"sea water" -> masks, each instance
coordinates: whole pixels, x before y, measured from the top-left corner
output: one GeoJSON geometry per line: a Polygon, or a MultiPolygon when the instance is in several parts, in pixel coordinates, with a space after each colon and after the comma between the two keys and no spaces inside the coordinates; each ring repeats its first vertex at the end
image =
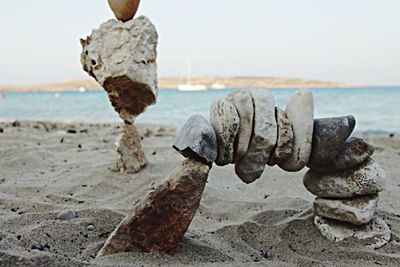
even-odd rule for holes
{"type": "MultiPolygon", "coordinates": [[[[33,120],[79,122],[119,122],[120,120],[110,103],[105,92],[101,90],[84,92],[66,91],[57,96],[54,92],[6,92],[0,99],[0,120],[33,120]]],[[[315,118],[342,116],[350,114],[355,116],[357,120],[356,130],[366,132],[385,133],[400,132],[400,87],[370,87],[366,88],[324,88],[312,89],[315,99],[315,118]]],[[[148,108],[146,112],[138,117],[137,122],[142,123],[162,124],[180,128],[192,114],[201,114],[208,119],[211,102],[222,99],[233,90],[225,90],[213,90],[194,92],[183,92],[176,90],[160,90],[157,104],[148,108]]],[[[290,97],[297,89],[268,89],[275,96],[278,107],[284,108],[290,97]]]]}

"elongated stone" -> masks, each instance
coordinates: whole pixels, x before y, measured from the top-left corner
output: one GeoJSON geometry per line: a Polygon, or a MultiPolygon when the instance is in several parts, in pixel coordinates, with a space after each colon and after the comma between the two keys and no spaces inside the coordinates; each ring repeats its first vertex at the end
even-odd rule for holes
{"type": "Polygon", "coordinates": [[[324,237],[332,241],[339,242],[349,238],[355,238],[363,241],[366,245],[366,247],[373,249],[378,249],[386,245],[390,241],[391,237],[391,231],[389,227],[385,222],[385,221],[378,217],[374,217],[369,223],[362,225],[354,225],[352,224],[324,218],[319,216],[315,216],[314,223],[324,237]]]}
{"type": "Polygon", "coordinates": [[[198,159],[204,162],[212,163],[216,160],[217,156],[217,152],[218,148],[216,135],[214,129],[206,119],[200,115],[194,115],[187,121],[178,134],[178,136],[173,146],[175,149],[185,157],[189,157],[198,159]]]}
{"type": "Polygon", "coordinates": [[[284,111],[277,107],[275,111],[276,115],[276,119],[278,128],[278,134],[277,143],[275,148],[267,165],[273,166],[289,158],[293,151],[293,132],[292,127],[284,111]]]}
{"type": "Polygon", "coordinates": [[[236,173],[243,182],[247,183],[251,183],[260,178],[275,146],[277,141],[277,125],[275,117],[275,101],[273,96],[266,91],[259,89],[255,89],[250,91],[253,101],[255,110],[253,135],[247,152],[244,156],[235,163],[235,169],[236,173]]]}
{"type": "Polygon", "coordinates": [[[240,90],[228,95],[226,98],[226,100],[234,105],[238,113],[240,120],[240,125],[238,135],[236,139],[235,146],[235,153],[234,157],[235,161],[236,161],[243,157],[246,153],[248,149],[250,142],[252,134],[253,128],[254,108],[253,101],[250,94],[246,91],[240,90]]]}
{"type": "Polygon", "coordinates": [[[108,238],[103,247],[98,253],[97,257],[118,253],[134,251],[140,249],[146,252],[161,252],[172,255],[176,253],[179,244],[187,230],[198,208],[211,166],[193,159],[186,159],[170,176],[165,182],[150,192],[145,199],[138,203],[108,238]]]}
{"type": "Polygon", "coordinates": [[[343,147],[348,137],[350,136],[354,129],[356,122],[355,118],[352,116],[344,116],[346,117],[333,118],[317,119],[314,121],[314,125],[311,157],[309,163],[310,167],[314,164],[322,164],[330,162],[334,160],[340,151],[343,147]]]}
{"type": "Polygon", "coordinates": [[[226,101],[217,101],[212,104],[210,114],[210,118],[211,124],[215,131],[217,137],[218,147],[218,153],[216,161],[216,165],[223,166],[234,162],[234,145],[236,137],[239,131],[240,121],[239,116],[236,109],[233,105],[226,101]]]}
{"type": "Polygon", "coordinates": [[[308,90],[299,90],[290,100],[285,111],[288,118],[292,126],[294,135],[293,152],[287,160],[282,161],[279,165],[283,170],[291,172],[299,171],[304,168],[309,161],[311,154],[313,130],[314,118],[314,102],[312,93],[308,90]]]}
{"type": "Polygon", "coordinates": [[[310,170],[305,174],[303,182],[307,190],[313,194],[325,198],[348,198],[365,195],[376,194],[384,189],[384,182],[385,174],[383,169],[374,161],[370,159],[363,165],[357,169],[343,172],[342,173],[326,174],[311,170],[310,170]]]}
{"type": "Polygon", "coordinates": [[[358,225],[366,224],[372,220],[374,216],[376,211],[379,198],[377,194],[347,199],[328,199],[319,197],[315,199],[314,204],[314,214],[320,216],[331,219],[335,219],[341,221],[347,222],[358,225]]]}
{"type": "Polygon", "coordinates": [[[374,151],[374,147],[365,140],[361,138],[355,137],[350,137],[346,142],[344,146],[337,156],[333,161],[323,164],[309,164],[309,167],[312,169],[322,173],[332,173],[339,172],[356,168],[360,165],[364,163],[373,155],[374,151]]]}

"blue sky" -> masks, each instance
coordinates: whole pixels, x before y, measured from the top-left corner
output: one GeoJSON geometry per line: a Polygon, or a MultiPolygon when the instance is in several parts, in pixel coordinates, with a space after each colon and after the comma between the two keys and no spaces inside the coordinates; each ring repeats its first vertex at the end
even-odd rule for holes
{"type": "MultiPolygon", "coordinates": [[[[191,56],[193,63],[193,75],[246,75],[292,77],[348,82],[359,84],[382,85],[400,85],[400,0],[253,0],[245,1],[223,0],[142,0],[138,14],[148,16],[156,25],[160,34],[159,55],[159,76],[180,76],[185,71],[186,57],[191,56]]],[[[3,2],[0,11],[0,84],[21,84],[58,81],[68,78],[86,77],[80,66],[79,58],[80,50],[79,38],[87,35],[104,21],[113,17],[106,0],[20,0],[3,2]]]]}

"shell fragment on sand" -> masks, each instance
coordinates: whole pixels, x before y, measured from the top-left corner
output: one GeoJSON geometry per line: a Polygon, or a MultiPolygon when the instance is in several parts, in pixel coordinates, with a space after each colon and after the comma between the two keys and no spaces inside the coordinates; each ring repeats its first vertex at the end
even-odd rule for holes
{"type": "Polygon", "coordinates": [[[350,198],[356,196],[375,194],[383,190],[384,188],[384,182],[385,174],[383,169],[374,161],[370,159],[363,165],[357,169],[343,172],[342,173],[326,174],[311,170],[310,170],[305,174],[303,182],[307,190],[313,194],[325,198],[350,198]]]}
{"type": "Polygon", "coordinates": [[[108,0],[109,5],[117,19],[118,19],[125,22],[126,21],[131,20],[135,15],[138,9],[140,2],[140,0],[108,0]]]}
{"type": "Polygon", "coordinates": [[[138,18],[125,23],[114,20],[110,20],[104,23],[97,29],[85,40],[81,40],[83,48],[81,56],[81,62],[84,70],[97,80],[106,90],[112,104],[122,119],[132,122],[133,118],[145,111],[146,107],[155,103],[158,93],[157,62],[156,64],[157,54],[158,35],[155,27],[148,18],[142,16],[138,18]]]}
{"type": "Polygon", "coordinates": [[[254,89],[250,91],[253,100],[255,113],[254,118],[253,133],[247,153],[235,163],[235,170],[240,179],[246,183],[251,183],[260,178],[275,146],[277,141],[277,123],[275,117],[275,100],[273,96],[266,91],[259,89],[254,89]]]}
{"type": "Polygon", "coordinates": [[[217,152],[218,148],[216,135],[214,129],[207,120],[203,117],[199,115],[194,115],[187,121],[180,131],[176,140],[173,147],[180,153],[185,157],[189,157],[199,159],[203,161],[208,163],[212,163],[216,160],[217,156],[217,152]]]}
{"type": "Polygon", "coordinates": [[[309,161],[311,155],[314,119],[314,102],[312,93],[308,90],[299,90],[290,100],[285,111],[288,118],[292,126],[294,135],[293,152],[287,160],[281,162],[279,165],[283,170],[291,172],[299,171],[304,168],[309,161]]]}
{"type": "Polygon", "coordinates": [[[226,101],[217,101],[212,104],[210,112],[210,118],[211,124],[215,131],[217,137],[218,147],[218,155],[216,161],[215,161],[217,165],[222,166],[227,165],[234,162],[234,146],[235,140],[239,131],[240,121],[239,116],[235,107],[230,103],[226,101]]]}
{"type": "Polygon", "coordinates": [[[330,162],[334,160],[339,153],[346,141],[353,131],[356,123],[354,116],[344,116],[346,117],[333,118],[317,119],[314,121],[314,125],[311,157],[308,165],[311,166],[314,164],[322,164],[330,162]]]}
{"type": "Polygon", "coordinates": [[[210,166],[194,159],[186,159],[169,177],[165,182],[150,192],[146,198],[137,204],[129,214],[119,225],[109,237],[98,254],[98,257],[118,253],[133,251],[140,249],[146,252],[161,252],[172,255],[176,253],[179,243],[186,232],[199,206],[203,191],[205,187],[210,169],[210,166]]]}
{"type": "Polygon", "coordinates": [[[333,219],[354,224],[359,225],[365,224],[371,221],[375,214],[377,208],[378,200],[379,199],[378,195],[372,195],[368,196],[364,196],[350,199],[328,199],[319,197],[315,199],[314,204],[314,214],[320,216],[331,219],[333,219]]]}
{"type": "Polygon", "coordinates": [[[378,249],[384,246],[390,241],[391,237],[391,231],[388,225],[381,218],[375,217],[369,223],[362,225],[354,225],[334,220],[327,219],[319,216],[315,216],[314,223],[324,237],[332,241],[339,242],[351,238],[355,238],[364,242],[368,248],[374,249],[378,249]]]}

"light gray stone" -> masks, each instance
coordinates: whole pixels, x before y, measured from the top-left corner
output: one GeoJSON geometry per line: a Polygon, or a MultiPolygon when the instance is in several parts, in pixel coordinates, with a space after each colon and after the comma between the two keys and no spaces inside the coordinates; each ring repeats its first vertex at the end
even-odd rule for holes
{"type": "Polygon", "coordinates": [[[200,115],[193,115],[185,124],[180,131],[173,147],[180,153],[185,157],[189,157],[196,158],[200,160],[208,163],[212,163],[216,160],[217,156],[217,152],[218,148],[216,135],[214,129],[206,119],[200,115]]]}
{"type": "Polygon", "coordinates": [[[385,174],[383,169],[374,161],[370,159],[363,165],[357,169],[340,173],[330,174],[325,174],[312,170],[310,170],[305,174],[303,182],[307,190],[313,194],[325,198],[347,198],[378,193],[384,189],[384,182],[385,174]]]}
{"type": "Polygon", "coordinates": [[[290,100],[285,111],[288,118],[292,126],[294,135],[293,152],[287,160],[282,161],[279,165],[283,170],[291,172],[299,171],[304,168],[309,161],[311,155],[314,117],[314,102],[312,93],[308,90],[299,90],[290,100]]]}
{"type": "Polygon", "coordinates": [[[66,211],[62,211],[57,215],[57,219],[61,220],[65,220],[65,221],[69,220],[73,220],[73,219],[77,218],[77,213],[75,211],[71,210],[64,210],[66,211]]]}
{"type": "Polygon", "coordinates": [[[245,156],[238,160],[235,164],[235,170],[240,179],[246,183],[251,183],[260,178],[275,146],[277,141],[277,125],[275,117],[275,102],[274,97],[265,90],[258,89],[254,89],[250,91],[253,101],[255,110],[253,135],[249,147],[245,156]]]}
{"type": "Polygon", "coordinates": [[[314,220],[314,223],[319,230],[322,235],[329,240],[333,241],[338,242],[351,238],[355,238],[362,241],[369,248],[374,249],[378,249],[384,246],[390,241],[391,237],[391,231],[389,227],[385,222],[385,221],[378,217],[374,217],[369,223],[362,225],[354,225],[347,223],[316,216],[314,220]]]}
{"type": "Polygon", "coordinates": [[[246,91],[240,90],[228,95],[226,98],[226,100],[234,105],[238,113],[240,120],[240,125],[238,135],[236,139],[235,148],[235,154],[234,159],[236,161],[243,157],[246,153],[248,149],[250,142],[252,134],[253,129],[254,109],[253,101],[250,94],[246,91]]]}
{"type": "Polygon", "coordinates": [[[235,107],[230,103],[226,101],[217,101],[212,103],[210,114],[210,118],[211,124],[215,131],[217,137],[218,147],[218,155],[216,161],[216,165],[223,166],[234,162],[234,145],[236,137],[239,131],[240,121],[239,116],[235,107]]]}
{"type": "Polygon", "coordinates": [[[293,132],[292,127],[284,111],[277,107],[275,111],[276,115],[276,119],[278,128],[278,134],[277,143],[275,148],[267,165],[273,166],[289,158],[293,151],[293,132]]]}
{"type": "Polygon", "coordinates": [[[354,224],[359,225],[365,224],[371,221],[376,211],[379,198],[377,194],[373,195],[364,196],[348,199],[338,199],[316,198],[314,202],[314,214],[320,216],[331,219],[347,222],[354,224]]]}

